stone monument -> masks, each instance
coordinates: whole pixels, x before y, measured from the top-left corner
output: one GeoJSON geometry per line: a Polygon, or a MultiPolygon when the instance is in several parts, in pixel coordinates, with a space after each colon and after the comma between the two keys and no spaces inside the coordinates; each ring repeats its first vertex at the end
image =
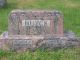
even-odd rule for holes
{"type": "Polygon", "coordinates": [[[8,32],[3,33],[1,38],[0,39],[3,43],[2,47],[8,46],[7,47],[8,49],[13,50],[29,50],[27,49],[35,50],[37,48],[47,48],[51,49],[56,48],[61,48],[70,46],[74,46],[74,45],[78,46],[80,44],[80,40],[79,42],[75,37],[75,39],[71,38],[71,39],[67,37],[65,37],[63,29],[63,14],[62,16],[61,12],[54,10],[53,11],[47,10],[13,10],[9,15],[8,28],[8,32]]]}
{"type": "Polygon", "coordinates": [[[16,11],[12,11],[10,15],[9,24],[9,35],[50,35],[59,36],[63,36],[63,18],[61,13],[57,11],[48,11],[44,10],[40,11],[29,11],[31,10],[27,11],[17,10],[16,11]]]}

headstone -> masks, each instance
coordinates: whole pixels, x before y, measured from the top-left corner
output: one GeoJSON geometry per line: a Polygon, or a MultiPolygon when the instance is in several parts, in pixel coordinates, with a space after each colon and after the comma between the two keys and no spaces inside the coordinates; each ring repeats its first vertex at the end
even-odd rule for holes
{"type": "Polygon", "coordinates": [[[27,11],[21,10],[15,10],[10,13],[9,26],[9,35],[50,35],[59,36],[63,36],[63,18],[61,13],[57,11],[51,11],[43,10],[37,11],[25,10],[27,11]]]}
{"type": "Polygon", "coordinates": [[[0,0],[0,7],[2,7],[6,6],[7,2],[7,0],[0,0]]]}
{"type": "Polygon", "coordinates": [[[8,39],[12,42],[10,42],[10,46],[14,48],[15,50],[18,49],[28,49],[28,48],[32,49],[40,47],[44,44],[47,46],[44,47],[49,47],[46,45],[52,46],[51,45],[53,44],[54,46],[57,42],[58,44],[57,40],[53,39],[55,40],[51,39],[51,41],[48,37],[48,39],[45,39],[46,36],[54,36],[58,37],[63,36],[63,18],[61,13],[57,11],[40,10],[15,10],[11,12],[10,15],[9,20],[9,24],[8,31],[10,39],[8,39]]]}
{"type": "MultiPolygon", "coordinates": [[[[63,17],[61,13],[62,12],[57,11],[53,10],[55,11],[45,10],[14,10],[10,13],[9,17],[9,21],[8,32],[5,31],[0,37],[0,44],[2,43],[3,45],[4,46],[0,45],[0,48],[6,46],[11,50],[18,50],[16,51],[21,50],[22,52],[22,50],[24,51],[29,49],[34,50],[37,48],[46,48],[50,49],[67,47],[74,46],[80,46],[80,41],[75,38],[74,40],[74,38],[70,38],[66,36],[66,38],[63,32],[63,17]]],[[[70,33],[71,35],[69,36],[72,36],[72,33],[70,33]]],[[[4,49],[6,49],[5,47],[4,49]]]]}

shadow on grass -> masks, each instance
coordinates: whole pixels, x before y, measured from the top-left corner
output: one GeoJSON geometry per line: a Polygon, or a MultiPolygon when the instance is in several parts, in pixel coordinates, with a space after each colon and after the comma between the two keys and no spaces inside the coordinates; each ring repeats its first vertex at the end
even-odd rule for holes
{"type": "Polygon", "coordinates": [[[4,7],[0,7],[0,11],[2,8],[2,10],[9,9],[16,9],[17,8],[17,4],[15,3],[7,3],[4,7]]]}

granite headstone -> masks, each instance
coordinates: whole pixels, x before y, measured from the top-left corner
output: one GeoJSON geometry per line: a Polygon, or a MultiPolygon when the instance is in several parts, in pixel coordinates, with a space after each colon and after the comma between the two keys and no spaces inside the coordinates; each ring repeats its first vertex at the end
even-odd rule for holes
{"type": "Polygon", "coordinates": [[[33,10],[34,11],[29,10],[23,11],[25,10],[15,10],[10,13],[9,24],[9,35],[49,35],[50,34],[56,36],[63,36],[63,18],[61,13],[57,11],[53,11],[41,10],[36,11],[35,9],[35,11],[33,10]]]}
{"type": "Polygon", "coordinates": [[[63,17],[61,13],[61,12],[54,10],[53,11],[47,10],[13,10],[9,15],[8,28],[8,32],[4,32],[2,35],[2,37],[0,37],[0,46],[1,44],[0,48],[6,46],[7,46],[8,49],[13,50],[18,50],[16,51],[21,50],[21,51],[24,50],[22,51],[26,50],[25,51],[29,49],[34,50],[37,48],[47,48],[51,49],[56,48],[60,48],[74,46],[80,46],[80,41],[78,39],[74,38],[69,38],[68,36],[64,35],[63,30],[63,17]]]}

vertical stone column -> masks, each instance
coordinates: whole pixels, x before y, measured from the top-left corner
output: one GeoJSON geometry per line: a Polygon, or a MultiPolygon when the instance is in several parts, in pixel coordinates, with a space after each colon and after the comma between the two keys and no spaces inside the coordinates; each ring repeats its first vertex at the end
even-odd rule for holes
{"type": "Polygon", "coordinates": [[[58,19],[58,27],[57,30],[58,28],[57,32],[58,36],[63,36],[63,18],[62,14],[58,14],[60,15],[57,15],[58,19]]]}

